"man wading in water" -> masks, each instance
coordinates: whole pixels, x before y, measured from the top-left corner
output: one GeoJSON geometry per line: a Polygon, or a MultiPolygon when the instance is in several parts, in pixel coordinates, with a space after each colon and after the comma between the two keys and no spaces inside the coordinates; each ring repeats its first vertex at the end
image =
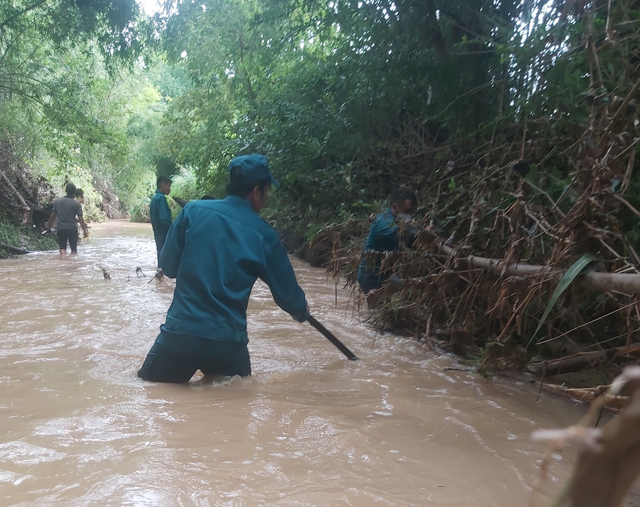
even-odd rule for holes
{"type": "Polygon", "coordinates": [[[184,383],[199,369],[206,375],[245,376],[251,373],[247,331],[246,312],[250,294],[255,281],[260,278],[269,286],[276,303],[300,323],[308,318],[306,296],[298,283],[284,247],[275,231],[258,214],[265,204],[272,184],[277,187],[279,183],[272,177],[266,158],[260,154],[237,156],[229,165],[230,179],[225,200],[195,200],[187,204],[169,230],[159,261],[166,276],[176,279],[174,298],[159,334],[137,375],[149,381],[184,383]]]}
{"type": "Polygon", "coordinates": [[[165,196],[169,195],[171,187],[171,180],[164,176],[157,177],[157,189],[155,194],[150,203],[150,217],[157,250],[158,268],[158,272],[161,273],[160,258],[160,254],[166,239],[167,234],[172,223],[171,212],[165,196]]]}
{"type": "Polygon", "coordinates": [[[50,217],[46,225],[46,229],[51,229],[57,216],[57,238],[61,255],[65,255],[68,241],[72,255],[77,254],[78,232],[76,224],[76,216],[84,232],[83,237],[88,237],[88,228],[83,219],[83,214],[82,205],[75,198],[77,189],[74,184],[69,183],[65,188],[66,196],[55,200],[50,217]]]}
{"type": "Polygon", "coordinates": [[[408,189],[399,189],[392,195],[390,207],[384,212],[379,215],[373,223],[367,239],[358,272],[357,279],[362,291],[366,294],[372,290],[380,288],[385,281],[390,278],[389,274],[380,272],[382,253],[396,251],[405,246],[411,247],[416,238],[412,229],[406,230],[403,238],[399,237],[398,221],[410,222],[417,206],[417,198],[415,193],[408,189]],[[366,254],[370,252],[380,252],[371,260],[366,254]]]}

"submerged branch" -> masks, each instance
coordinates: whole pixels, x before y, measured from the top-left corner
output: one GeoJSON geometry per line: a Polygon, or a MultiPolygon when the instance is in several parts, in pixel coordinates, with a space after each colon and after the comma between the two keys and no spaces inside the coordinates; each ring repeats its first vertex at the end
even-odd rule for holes
{"type": "Polygon", "coordinates": [[[15,247],[2,243],[0,243],[0,249],[3,249],[11,253],[18,255],[28,254],[32,252],[29,251],[21,248],[15,247]]]}

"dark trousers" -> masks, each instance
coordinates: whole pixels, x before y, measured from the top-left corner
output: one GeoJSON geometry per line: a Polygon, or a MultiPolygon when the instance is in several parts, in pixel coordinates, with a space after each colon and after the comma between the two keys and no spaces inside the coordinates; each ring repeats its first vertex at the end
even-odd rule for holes
{"type": "Polygon", "coordinates": [[[60,250],[66,250],[67,244],[67,240],[72,252],[77,252],[78,234],[77,228],[73,229],[65,230],[58,229],[57,234],[58,245],[60,250]]]}
{"type": "Polygon", "coordinates": [[[180,346],[179,335],[172,334],[170,341],[162,332],[150,350],[138,374],[140,378],[150,381],[172,383],[187,383],[198,369],[205,375],[218,376],[247,376],[251,374],[251,367],[249,354],[246,344],[219,342],[203,338],[185,337],[183,350],[176,348],[180,346]],[[164,344],[162,340],[170,342],[164,344]]]}
{"type": "Polygon", "coordinates": [[[163,247],[166,239],[166,235],[156,234],[154,234],[154,237],[156,245],[157,255],[158,267],[160,267],[160,254],[163,247]]]}

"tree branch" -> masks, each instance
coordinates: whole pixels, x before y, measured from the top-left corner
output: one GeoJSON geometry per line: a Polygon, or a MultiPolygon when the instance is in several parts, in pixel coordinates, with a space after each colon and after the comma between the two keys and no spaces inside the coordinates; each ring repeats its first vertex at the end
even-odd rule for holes
{"type": "Polygon", "coordinates": [[[13,14],[14,15],[0,23],[0,28],[3,28],[21,16],[32,10],[33,10],[44,4],[48,0],[37,0],[36,2],[13,14]]]}

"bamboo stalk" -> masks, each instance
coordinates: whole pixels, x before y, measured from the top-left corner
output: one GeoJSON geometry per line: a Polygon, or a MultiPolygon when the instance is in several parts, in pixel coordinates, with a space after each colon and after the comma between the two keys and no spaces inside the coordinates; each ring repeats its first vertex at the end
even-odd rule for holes
{"type": "Polygon", "coordinates": [[[621,202],[631,210],[636,216],[640,217],[640,211],[639,211],[631,204],[625,199],[619,195],[618,194],[614,194],[614,198],[621,202]]]}
{"type": "Polygon", "coordinates": [[[561,373],[566,373],[578,371],[606,358],[625,357],[640,353],[640,345],[636,344],[631,346],[622,346],[617,348],[599,351],[585,352],[553,360],[531,363],[526,367],[527,371],[536,374],[555,375],[561,373]]]}
{"type": "MultiPolygon", "coordinates": [[[[474,266],[511,276],[545,275],[551,278],[561,277],[564,271],[550,266],[531,265],[520,263],[512,263],[506,266],[503,260],[467,255],[460,255],[455,249],[440,243],[439,248],[448,255],[462,257],[474,266]]],[[[640,274],[590,272],[580,276],[580,281],[585,288],[603,291],[618,291],[627,294],[640,294],[640,274]]]]}
{"type": "Polygon", "coordinates": [[[565,397],[583,403],[593,403],[598,397],[603,397],[604,407],[607,412],[617,413],[628,404],[629,400],[628,396],[621,396],[605,393],[602,386],[591,388],[568,388],[561,385],[553,384],[542,384],[542,391],[558,396],[565,397]]]}

